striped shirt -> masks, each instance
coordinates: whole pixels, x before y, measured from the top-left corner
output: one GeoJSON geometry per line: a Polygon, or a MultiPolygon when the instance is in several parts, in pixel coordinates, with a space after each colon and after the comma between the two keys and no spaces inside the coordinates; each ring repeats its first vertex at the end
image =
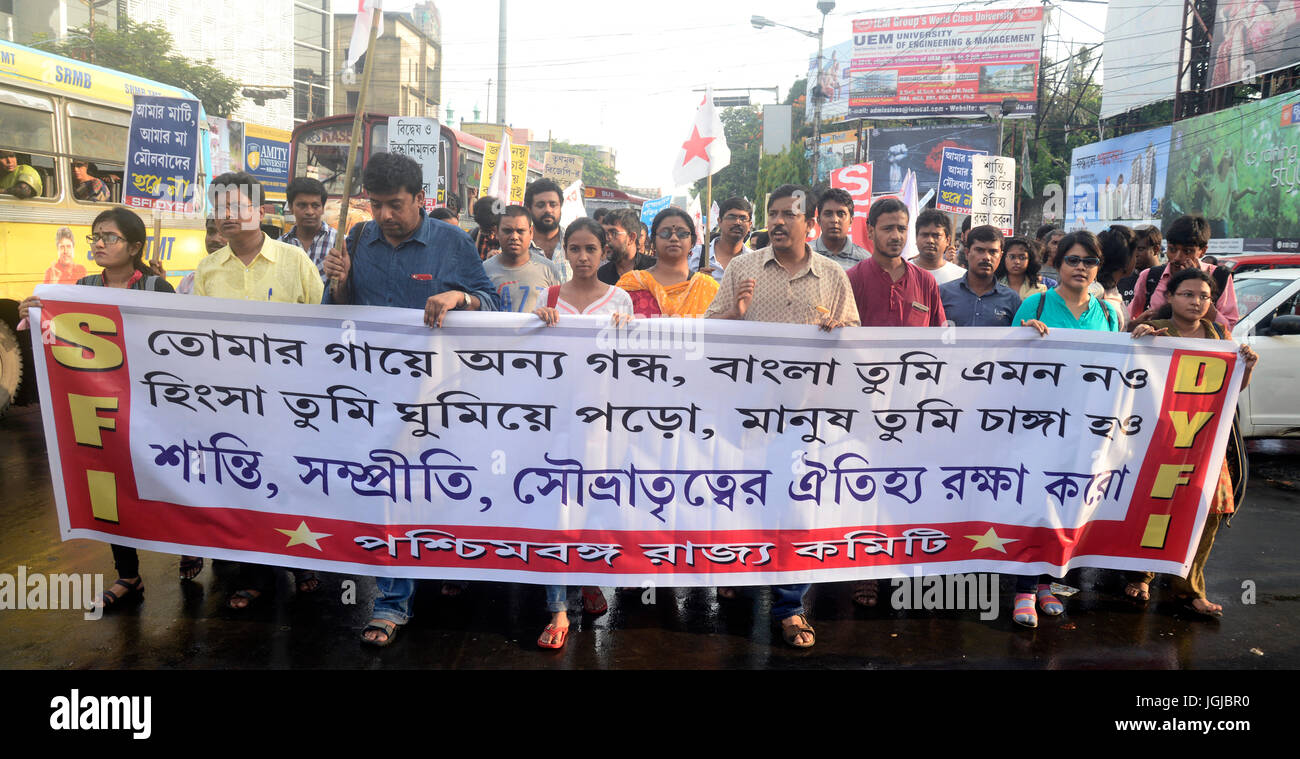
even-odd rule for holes
{"type": "Polygon", "coordinates": [[[320,272],[323,282],[327,280],[323,267],[323,261],[330,250],[334,247],[337,237],[336,230],[324,223],[321,229],[313,239],[310,247],[304,246],[298,235],[298,231],[296,226],[283,236],[280,241],[296,245],[304,250],[320,272]]]}

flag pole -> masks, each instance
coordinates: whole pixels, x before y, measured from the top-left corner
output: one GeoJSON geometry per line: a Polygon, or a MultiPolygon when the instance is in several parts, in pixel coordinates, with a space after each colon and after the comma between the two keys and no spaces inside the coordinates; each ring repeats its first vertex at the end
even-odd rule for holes
{"type": "Polygon", "coordinates": [[[710,216],[712,201],[711,197],[712,193],[711,181],[712,173],[712,160],[710,156],[709,167],[709,174],[706,180],[706,198],[703,207],[704,230],[699,268],[709,267],[709,246],[710,224],[710,216]]]}
{"type": "MultiPolygon", "coordinates": [[[[371,11],[370,27],[356,112],[354,117],[347,159],[335,247],[344,256],[348,255],[346,248],[347,222],[349,212],[351,190],[359,144],[359,139],[363,130],[363,119],[367,92],[374,64],[374,51],[379,25],[383,11],[379,2],[371,11]]],[[[337,298],[340,294],[341,282],[336,278],[331,277],[330,283],[332,295],[337,298]]]]}

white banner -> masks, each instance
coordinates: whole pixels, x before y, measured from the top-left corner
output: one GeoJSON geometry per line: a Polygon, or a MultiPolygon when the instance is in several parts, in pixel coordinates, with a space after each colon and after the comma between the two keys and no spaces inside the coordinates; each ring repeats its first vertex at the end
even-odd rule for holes
{"type": "Polygon", "coordinates": [[[1007,157],[976,155],[970,158],[972,188],[971,211],[971,226],[992,225],[999,228],[1005,236],[1014,236],[1015,182],[1015,159],[1007,157]]]}
{"type": "Polygon", "coordinates": [[[440,331],[425,328],[419,310],[261,303],[69,286],[42,286],[44,349],[37,352],[51,464],[63,538],[93,538],[160,551],[371,575],[607,585],[763,584],[976,571],[1059,573],[1078,565],[1184,573],[1221,466],[1241,372],[1232,344],[1055,330],[1045,339],[1020,329],[842,329],[828,335],[806,325],[650,318],[616,330],[599,317],[566,317],[549,329],[532,315],[452,313],[440,331]]]}

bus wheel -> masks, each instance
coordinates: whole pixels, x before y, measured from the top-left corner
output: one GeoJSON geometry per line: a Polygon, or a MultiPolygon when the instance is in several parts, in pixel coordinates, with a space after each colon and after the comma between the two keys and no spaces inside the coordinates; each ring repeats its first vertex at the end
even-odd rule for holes
{"type": "Polygon", "coordinates": [[[0,415],[9,407],[16,396],[23,372],[22,352],[15,334],[4,321],[0,321],[0,415]]]}

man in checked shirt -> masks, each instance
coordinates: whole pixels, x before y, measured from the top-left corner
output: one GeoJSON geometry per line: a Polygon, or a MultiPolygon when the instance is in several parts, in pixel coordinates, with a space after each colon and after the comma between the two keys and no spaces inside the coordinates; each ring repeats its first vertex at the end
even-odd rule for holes
{"type": "Polygon", "coordinates": [[[337,231],[323,222],[324,209],[327,199],[326,189],[320,181],[307,177],[296,177],[288,185],[286,191],[287,204],[294,218],[294,226],[280,240],[301,247],[308,255],[321,273],[322,279],[326,279],[324,271],[324,258],[336,243],[337,231]]]}
{"type": "MultiPolygon", "coordinates": [[[[739,255],[726,266],[718,292],[705,314],[706,318],[718,318],[817,325],[828,332],[838,327],[859,325],[858,313],[847,275],[834,259],[814,253],[805,240],[816,211],[815,198],[808,188],[788,183],[777,188],[769,198],[767,218],[770,246],[739,255]]],[[[810,586],[806,583],[772,586],[772,617],[780,622],[784,641],[795,648],[809,648],[815,644],[815,632],[806,619],[802,598],[810,586]]],[[[717,590],[720,598],[735,598],[735,589],[723,587],[717,590]]]]}

